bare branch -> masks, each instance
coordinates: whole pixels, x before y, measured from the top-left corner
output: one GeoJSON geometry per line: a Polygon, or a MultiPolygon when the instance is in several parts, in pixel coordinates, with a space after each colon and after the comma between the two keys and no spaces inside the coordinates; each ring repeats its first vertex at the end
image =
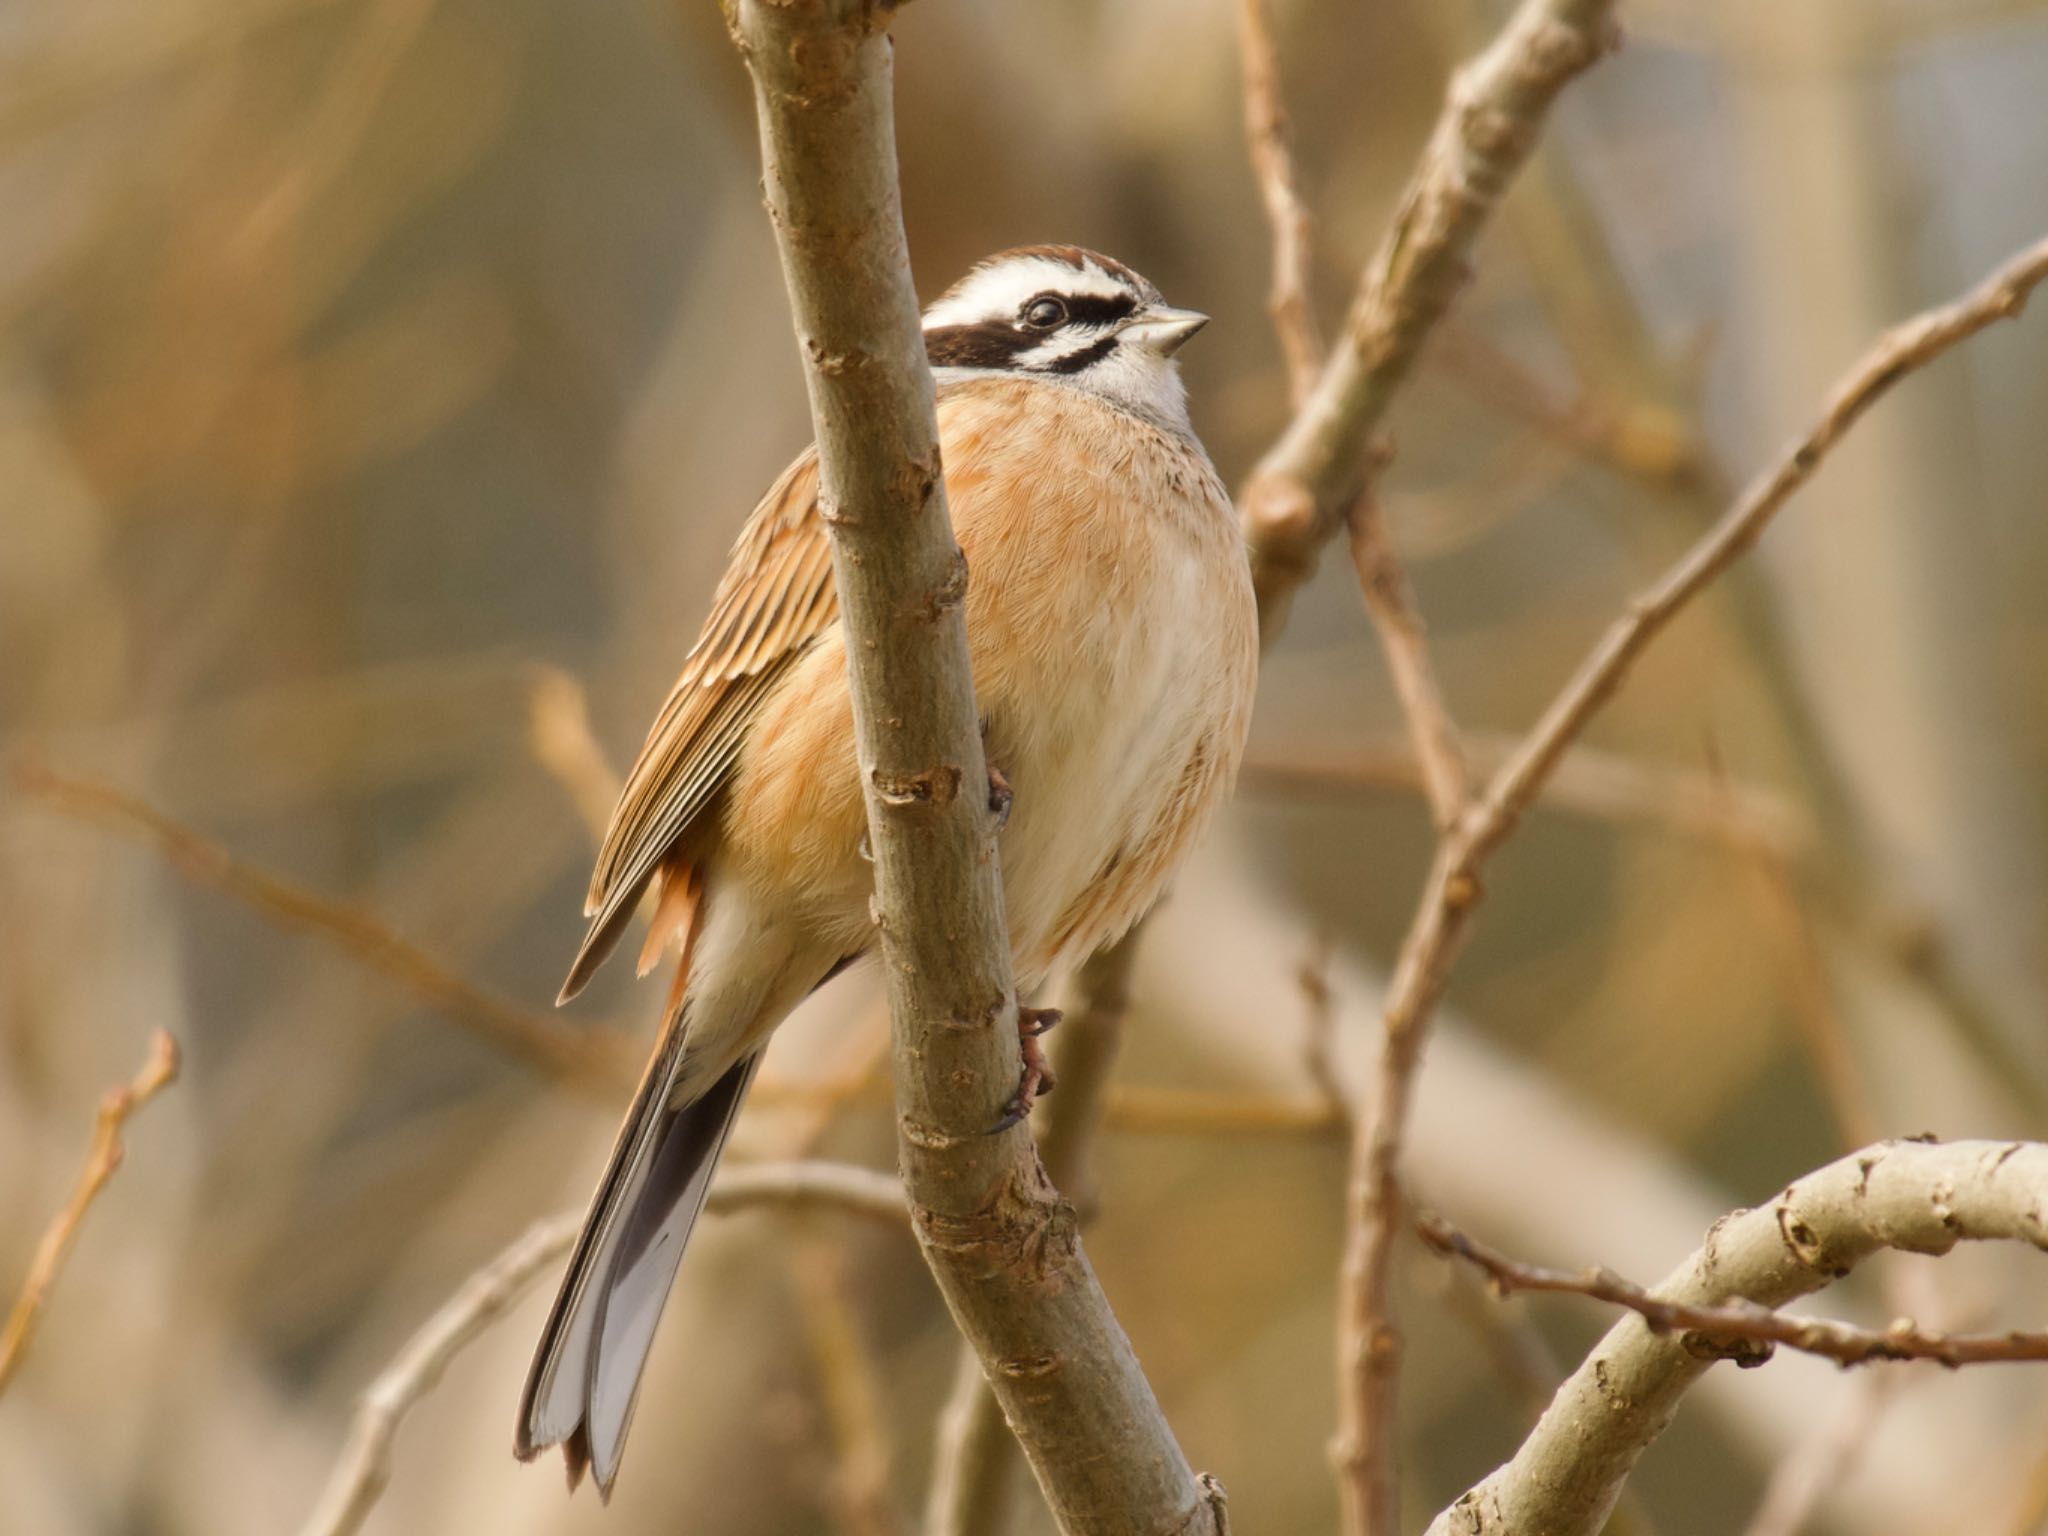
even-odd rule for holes
{"type": "MultiPolygon", "coordinates": [[[[1312,569],[1321,546],[1370,491],[1372,439],[1396,391],[1465,282],[1470,253],[1506,187],[1532,151],[1550,105],[1567,84],[1617,43],[1613,0],[1525,0],[1493,44],[1461,69],[1392,227],[1361,278],[1346,327],[1306,402],[1254,471],[1239,500],[1266,644],[1283,628],[1292,593],[1312,569]]],[[[1351,1536],[1394,1536],[1399,1500],[1393,1415],[1400,1343],[1391,1319],[1387,1256],[1402,1218],[1397,1172],[1410,1080],[1419,1057],[1419,1030],[1406,1028],[1390,999],[1376,1114],[1359,1121],[1347,1197],[1347,1238],[1339,1308],[1340,1419],[1333,1453],[1339,1466],[1342,1527],[1351,1536]]],[[[1465,770],[1404,579],[1369,507],[1352,525],[1360,576],[1400,694],[1446,851],[1465,808],[1465,770]]],[[[1441,858],[1424,911],[1442,910],[1439,893],[1467,905],[1478,891],[1441,858]]],[[[1442,966],[1406,966],[1417,981],[1442,966]]],[[[1425,962],[1436,941],[1426,937],[1414,957],[1425,962]]]]}
{"type": "Polygon", "coordinates": [[[1432,1018],[1481,896],[1480,879],[1489,856],[1505,841],[1579,733],[1619,687],[1633,661],[1682,608],[1756,541],[1769,520],[1812,475],[1852,423],[1895,381],[1996,320],[2018,314],[2028,292],[2048,275],[2048,240],[2017,256],[1967,296],[1893,330],[1838,385],[1817,425],[1743,495],[1674,567],[1615,622],[1452,832],[1441,839],[1417,913],[1403,943],[1384,1005],[1384,1037],[1373,1113],[1353,1145],[1345,1254],[1340,1285],[1340,1443],[1352,1533],[1392,1531],[1393,1448],[1375,1426],[1391,1425],[1399,1342],[1389,1318],[1391,1249],[1404,1223],[1400,1163],[1414,1080],[1432,1018]]]}
{"type": "Polygon", "coordinates": [[[184,877],[237,899],[277,924],[327,940],[371,970],[414,992],[449,1019],[497,1048],[581,1090],[611,1098],[634,1081],[637,1072],[617,1038],[606,1033],[565,1027],[547,1016],[526,1012],[489,995],[392,929],[377,915],[330,899],[242,862],[227,850],[133,795],[103,784],[58,774],[38,764],[15,762],[8,774],[14,790],[56,811],[155,847],[184,877]]]}
{"type": "Polygon", "coordinates": [[[890,1426],[880,1375],[850,1282],[846,1254],[838,1247],[807,1241],[791,1256],[791,1274],[817,1378],[818,1389],[834,1457],[822,1480],[822,1506],[841,1536],[899,1536],[907,1528],[892,1489],[890,1426]]]}
{"type": "Polygon", "coordinates": [[[1425,627],[1403,569],[1390,544],[1377,502],[1368,491],[1354,506],[1349,517],[1351,554],[1364,601],[1392,675],[1433,817],[1439,831],[1448,830],[1463,812],[1469,791],[1469,773],[1462,741],[1444,700],[1427,643],[1425,627]]]}
{"type": "Polygon", "coordinates": [[[1269,0],[1239,0],[1239,30],[1247,146],[1272,235],[1272,274],[1269,309],[1286,366],[1291,404],[1298,410],[1307,398],[1323,362],[1323,348],[1311,305],[1313,261],[1311,217],[1300,193],[1281,88],[1269,0]]]}
{"type": "Polygon", "coordinates": [[[439,1381],[456,1354],[512,1308],[539,1277],[551,1272],[573,1243],[583,1217],[580,1211],[543,1219],[468,1279],[410,1340],[362,1396],[348,1443],[316,1507],[301,1530],[301,1536],[345,1536],[359,1529],[390,1481],[392,1451],[402,1419],[439,1381]]]}
{"type": "Polygon", "coordinates": [[[1461,70],[1392,226],[1363,273],[1346,325],[1303,408],[1258,465],[1239,499],[1267,638],[1283,626],[1289,600],[1367,482],[1369,444],[1426,342],[1467,280],[1471,252],[1504,191],[1533,148],[1550,105],[1570,80],[1616,44],[1613,0],[1525,0],[1496,41],[1461,70]]]}
{"type": "Polygon", "coordinates": [[[1743,1536],[1800,1536],[1824,1495],[1841,1484],[1871,1446],[1879,1422],[1907,1379],[1898,1373],[1868,1373],[1859,1378],[1853,1390],[1838,1407],[1833,1421],[1776,1464],[1757,1510],[1743,1536]]]}
{"type": "Polygon", "coordinates": [[[1643,1317],[1654,1334],[1682,1334],[1680,1342],[1690,1351],[1752,1367],[1766,1363],[1776,1345],[1830,1359],[1845,1367],[1880,1361],[1931,1360],[1952,1368],[1970,1364],[2048,1360],[2048,1333],[1952,1334],[1923,1328],[1902,1317],[1881,1332],[1830,1320],[1786,1317],[1758,1304],[1741,1301],[1711,1307],[1666,1300],[1602,1267],[1571,1273],[1516,1261],[1466,1235],[1436,1215],[1419,1213],[1415,1225],[1426,1243],[1441,1256],[1461,1259],[1480,1269],[1503,1296],[1524,1291],[1577,1294],[1625,1308],[1643,1317]]]}
{"type": "Polygon", "coordinates": [[[594,736],[589,720],[586,690],[580,680],[565,669],[549,665],[533,666],[529,694],[529,742],[536,760],[564,787],[593,836],[601,838],[608,824],[620,790],[620,777],[594,736]]]}
{"type": "Polygon", "coordinates": [[[0,1335],[0,1392],[4,1392],[25,1354],[50,1293],[90,1205],[121,1164],[126,1153],[121,1135],[129,1118],[176,1077],[180,1059],[176,1041],[160,1028],[152,1037],[150,1059],[129,1083],[109,1090],[101,1100],[86,1163],[69,1201],[47,1228],[32,1259],[28,1275],[0,1335]]]}
{"type": "MultiPolygon", "coordinates": [[[[1747,854],[1754,849],[1784,864],[1808,858],[1817,837],[1811,818],[1790,797],[1768,785],[1726,780],[1715,774],[1631,757],[1576,743],[1547,780],[1538,800],[1542,809],[1613,823],[1647,825],[1679,835],[1732,844],[1747,854]]],[[[1425,790],[1420,761],[1410,740],[1379,739],[1344,748],[1265,749],[1248,755],[1240,772],[1240,793],[1346,793],[1372,789],[1425,790]]],[[[1520,742],[1500,733],[1470,732],[1463,737],[1473,765],[1482,775],[1503,764],[1520,742]]]]}
{"type": "MultiPolygon", "coordinates": [[[[362,1396],[346,1447],[300,1536],[349,1536],[361,1526],[390,1481],[393,1448],[404,1416],[437,1386],[455,1356],[516,1305],[535,1281],[551,1272],[572,1245],[584,1218],[580,1210],[540,1220],[470,1277],[407,1342],[362,1396]]],[[[888,1174],[847,1164],[812,1161],[734,1165],[720,1174],[708,1195],[705,1209],[718,1214],[761,1208],[791,1210],[836,1209],[901,1227],[909,1214],[900,1182],[888,1174]]]]}
{"type": "Polygon", "coordinates": [[[1851,426],[1899,380],[1990,325],[2019,315],[2031,290],[2048,277],[2048,239],[2019,253],[1962,298],[1916,317],[1886,333],[1837,386],[1814,426],[1745,491],[1728,511],[1658,583],[1632,601],[1626,613],[1612,625],[1527,738],[1519,756],[1493,778],[1481,820],[1492,844],[1504,837],[1586,721],[1612,696],[1647,643],[1694,597],[1747,551],[1794,492],[1808,481],[1851,426]]]}
{"type": "MultiPolygon", "coordinates": [[[[1091,956],[1076,975],[1056,1041],[1059,1093],[1034,1112],[1040,1153],[1049,1176],[1088,1213],[1094,1202],[1087,1192],[1087,1160],[1111,1100],[1110,1078],[1129,1004],[1130,976],[1143,930],[1142,923],[1117,943],[1091,956]]],[[[1018,1462],[1014,1440],[1001,1407],[987,1385],[972,1348],[965,1350],[940,1421],[938,1444],[923,1525],[925,1536],[998,1536],[1007,1526],[1018,1462]]]]}
{"type": "Polygon", "coordinates": [[[865,0],[728,0],[727,19],[755,82],[767,197],[802,346],[847,649],[876,883],[875,914],[891,1009],[899,1155],[924,1253],[962,1331],[974,1345],[1062,1529],[1070,1533],[1220,1530],[1219,1497],[1189,1467],[1082,1251],[1072,1208],[1058,1197],[1024,1128],[989,1135],[1020,1076],[1015,1000],[966,639],[963,564],[949,526],[929,376],[902,229],[894,150],[889,9],[865,0]]]}
{"type": "MultiPolygon", "coordinates": [[[[1732,1214],[1714,1227],[1703,1247],[1651,1293],[1671,1327],[1686,1330],[1690,1319],[1707,1319],[1716,1334],[1758,1338],[1764,1327],[1755,1311],[1728,1305],[1741,1300],[1767,1311],[1828,1285],[1883,1248],[1942,1255],[1961,1240],[2015,1240],[2048,1251],[2048,1146],[2034,1143],[1930,1143],[1888,1142],[1840,1160],[1795,1182],[1764,1207],[1732,1214]]],[[[1684,1393],[1727,1350],[1707,1347],[1696,1333],[1658,1331],[1640,1314],[1618,1323],[1560,1391],[1515,1458],[1439,1515],[1429,1536],[1492,1536],[1539,1530],[1550,1536],[1590,1536],[1599,1529],[1622,1483],[1642,1452],[1669,1423],[1684,1393]]],[[[1931,1337],[1906,1325],[1854,1341],[1854,1347],[1914,1346],[1928,1358],[2034,1358],[2040,1335],[2017,1335],[2001,1354],[1990,1340],[1931,1337]]],[[[1839,1324],[1791,1323],[1808,1342],[1839,1324]]]]}

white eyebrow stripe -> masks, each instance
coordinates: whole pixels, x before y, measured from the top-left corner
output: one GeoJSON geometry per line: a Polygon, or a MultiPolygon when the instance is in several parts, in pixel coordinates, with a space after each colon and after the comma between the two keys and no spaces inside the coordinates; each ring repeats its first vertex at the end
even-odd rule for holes
{"type": "Polygon", "coordinates": [[[927,330],[1013,316],[1032,297],[1047,290],[1069,296],[1130,297],[1130,288],[1091,262],[1078,270],[1063,261],[1046,257],[1029,257],[1001,263],[972,273],[956,290],[933,305],[925,314],[923,324],[927,330]]]}

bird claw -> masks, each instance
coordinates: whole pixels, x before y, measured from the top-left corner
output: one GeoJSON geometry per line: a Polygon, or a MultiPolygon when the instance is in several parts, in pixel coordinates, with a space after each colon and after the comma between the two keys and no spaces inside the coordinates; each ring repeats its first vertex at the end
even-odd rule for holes
{"type": "Polygon", "coordinates": [[[1014,799],[1014,791],[1001,769],[991,762],[986,765],[988,782],[988,807],[995,820],[995,830],[1000,833],[1006,826],[1014,799]]]}
{"type": "Polygon", "coordinates": [[[1018,1008],[1018,1027],[1020,1038],[1033,1039],[1050,1032],[1063,1018],[1062,1010],[1055,1008],[1042,1008],[1030,1007],[1020,1004],[1018,1008]]]}
{"type": "Polygon", "coordinates": [[[1023,1064],[1016,1093],[1006,1107],[1005,1113],[988,1134],[998,1134],[1024,1122],[1038,1098],[1056,1088],[1056,1077],[1039,1038],[1061,1019],[1060,1010],[1031,1008],[1020,1005],[1017,1014],[1019,1041],[1023,1064]]]}

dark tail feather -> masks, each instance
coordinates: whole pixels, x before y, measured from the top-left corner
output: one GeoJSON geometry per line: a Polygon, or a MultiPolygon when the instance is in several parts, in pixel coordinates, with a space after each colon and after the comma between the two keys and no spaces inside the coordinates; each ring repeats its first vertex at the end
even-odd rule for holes
{"type": "Polygon", "coordinates": [[[564,1446],[572,1485],[587,1464],[606,1499],[616,1476],[645,1361],[690,1230],[702,1208],[714,1168],[759,1062],[758,1051],[740,1060],[698,1099],[680,1109],[667,1103],[684,1031],[678,1026],[644,1078],[577,1242],[522,1395],[515,1449],[523,1460],[556,1443],[564,1446]]]}

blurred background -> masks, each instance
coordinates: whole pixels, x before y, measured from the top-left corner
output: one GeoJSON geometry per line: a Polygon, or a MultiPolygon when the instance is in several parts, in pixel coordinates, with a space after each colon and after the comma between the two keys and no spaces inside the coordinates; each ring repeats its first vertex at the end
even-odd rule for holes
{"type": "MultiPolygon", "coordinates": [[[[0,1414],[0,1529],[39,1535],[292,1532],[312,1509],[363,1388],[462,1279],[536,1219],[583,1204],[625,1099],[491,1038],[545,1013],[573,947],[606,767],[626,763],[680,663],[739,522],[808,430],[759,174],[749,87],[713,5],[626,0],[16,0],[0,9],[0,750],[91,788],[12,772],[0,799],[0,1295],[76,1179],[99,1093],[132,1074],[159,1025],[185,1045],[185,1075],[141,1115],[0,1414]],[[442,969],[394,976],[393,932],[442,969]]],[[[1741,570],[1662,640],[1502,859],[1424,1080],[1413,1158],[1421,1195],[1474,1234],[1535,1260],[1655,1277],[1689,1252],[1713,1217],[1878,1134],[2048,1135],[2048,315],[1976,339],[1885,402],[1741,570]]],[[[1625,8],[1628,47],[1573,88],[1481,251],[1475,282],[1394,415],[1386,508],[1478,755],[1527,724],[1626,596],[1676,555],[1886,323],[1956,292],[2048,224],[2048,5],[2038,0],[1650,0],[1625,8]]],[[[1329,1529],[1333,1295],[1344,1151],[1312,1066],[1324,1018],[1341,1077],[1363,1069],[1381,971],[1413,908],[1430,841],[1391,695],[1342,549],[1333,550],[1269,663],[1239,803],[1149,929],[1108,1119],[1085,1182],[1093,1255],[1194,1463],[1224,1477],[1242,1531],[1329,1529]]],[[[372,1532],[903,1533],[916,1529],[956,1345],[910,1241],[840,1216],[711,1219],[683,1269],[612,1508],[509,1456],[515,1396],[553,1276],[458,1360],[404,1429],[372,1532]]],[[[1269,240],[1245,154],[1232,3],[927,0],[899,20],[898,115],[909,238],[927,298],[992,250],[1047,239],[1101,247],[1217,321],[1185,357],[1197,427],[1234,482],[1286,419],[1286,383],[1264,310],[1269,240]]],[[[1765,1505],[1820,1532],[2048,1530],[2048,1377],[2025,1367],[1856,1373],[1785,1359],[1712,1378],[1645,1462],[1623,1516],[1633,1531],[1742,1532],[1765,1505]]],[[[1318,312],[1332,328],[1438,109],[1449,64],[1491,33],[1497,6],[1275,0],[1277,43],[1317,240],[1318,312]]],[[[1418,1251],[1402,1265],[1410,1513],[1418,1523],[1507,1455],[1542,1397],[1609,1319],[1589,1302],[1493,1301],[1418,1251]]],[[[891,1160],[875,989],[852,975],[779,1036],[735,1154],[891,1160]]],[[[1953,1327],[2041,1326],[2038,1254],[1879,1263],[1824,1306],[1953,1327]]],[[[552,1028],[645,1036],[660,998],[616,965],[552,1028]]],[[[1013,1529],[1051,1529],[1027,1484],[1013,1529]]]]}

